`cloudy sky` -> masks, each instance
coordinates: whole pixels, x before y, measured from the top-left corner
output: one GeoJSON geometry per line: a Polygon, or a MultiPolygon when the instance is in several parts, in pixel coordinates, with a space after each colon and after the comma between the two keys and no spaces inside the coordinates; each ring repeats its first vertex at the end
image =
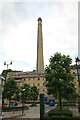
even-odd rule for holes
{"type": "Polygon", "coordinates": [[[12,59],[13,63],[12,65],[9,65],[9,68],[14,70],[33,71],[31,70],[36,69],[37,49],[37,25],[38,25],[37,21],[38,17],[41,17],[42,19],[43,42],[44,52],[44,65],[49,64],[49,60],[50,56],[54,54],[56,52],[60,52],[63,54],[69,55],[71,56],[73,60],[73,65],[75,62],[75,58],[78,54],[78,0],[51,0],[43,0],[41,1],[33,0],[26,1],[28,0],[0,0],[0,72],[1,74],[2,70],[7,68],[7,66],[4,66],[4,61],[5,61],[9,64],[12,59]]]}

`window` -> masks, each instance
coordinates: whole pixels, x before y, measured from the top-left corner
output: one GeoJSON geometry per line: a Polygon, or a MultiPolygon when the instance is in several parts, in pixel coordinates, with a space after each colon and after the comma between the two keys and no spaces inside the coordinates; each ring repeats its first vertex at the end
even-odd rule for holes
{"type": "Polygon", "coordinates": [[[20,86],[20,81],[19,82],[18,80],[17,85],[20,86]]]}
{"type": "Polygon", "coordinates": [[[45,91],[45,89],[42,90],[45,91]]]}
{"type": "Polygon", "coordinates": [[[40,80],[40,78],[37,79],[40,80]]]}
{"type": "Polygon", "coordinates": [[[40,86],[40,83],[38,83],[38,86],[40,86]]]}

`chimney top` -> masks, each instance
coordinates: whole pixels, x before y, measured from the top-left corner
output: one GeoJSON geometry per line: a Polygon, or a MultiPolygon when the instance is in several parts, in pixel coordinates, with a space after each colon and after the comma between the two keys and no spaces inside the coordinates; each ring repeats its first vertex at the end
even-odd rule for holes
{"type": "Polygon", "coordinates": [[[38,21],[42,21],[41,16],[40,18],[39,16],[38,21]]]}

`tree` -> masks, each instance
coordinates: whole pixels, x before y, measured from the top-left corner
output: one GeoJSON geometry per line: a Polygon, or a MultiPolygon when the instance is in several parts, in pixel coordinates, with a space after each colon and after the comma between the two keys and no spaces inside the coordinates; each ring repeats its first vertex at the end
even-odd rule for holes
{"type": "MultiPolygon", "coordinates": [[[[1,74],[5,79],[5,83],[6,82],[6,78],[8,73],[11,72],[20,72],[22,71],[13,70],[9,69],[7,70],[3,70],[1,74]]],[[[2,99],[2,103],[4,103],[4,93],[2,91],[3,94],[2,99]]],[[[19,96],[17,96],[17,101],[19,98],[19,96]]],[[[18,90],[17,89],[18,92],[15,94],[18,95],[16,94],[20,91],[18,90]]]]}
{"type": "Polygon", "coordinates": [[[30,100],[30,94],[31,96],[30,90],[30,86],[27,84],[23,84],[25,85],[21,87],[21,94],[22,92],[21,97],[22,100],[23,98],[22,99],[23,95],[22,96],[23,92],[22,94],[23,90],[24,89],[25,89],[24,93],[24,102],[26,102],[26,100],[30,100]]]}
{"type": "Polygon", "coordinates": [[[3,70],[1,74],[2,76],[6,78],[8,72],[23,72],[21,71],[20,71],[8,69],[9,70],[3,70]]]}
{"type": "Polygon", "coordinates": [[[39,92],[36,86],[34,84],[31,88],[31,100],[33,100],[33,105],[35,105],[35,102],[38,98],[39,92]]]}
{"type": "Polygon", "coordinates": [[[61,103],[62,98],[65,99],[70,99],[70,96],[72,96],[76,95],[76,93],[74,81],[74,77],[71,73],[71,66],[72,60],[69,55],[65,56],[67,55],[61,55],[61,53],[58,53],[58,52],[53,55],[55,56],[51,56],[50,60],[49,61],[50,63],[47,67],[46,65],[45,71],[46,85],[48,92],[48,94],[54,94],[52,95],[56,98],[59,98],[60,111],[62,111],[62,101],[61,103]]]}
{"type": "Polygon", "coordinates": [[[14,98],[12,98],[16,101],[19,101],[20,99],[20,94],[19,96],[20,90],[18,86],[17,86],[14,94],[14,98]]]}
{"type": "Polygon", "coordinates": [[[10,103],[11,99],[15,99],[17,102],[19,99],[19,89],[17,85],[17,83],[14,78],[9,78],[6,82],[3,89],[2,96],[3,98],[7,98],[9,101],[9,105],[10,107],[10,103]]]}
{"type": "Polygon", "coordinates": [[[10,69],[6,70],[3,70],[1,74],[6,80],[6,77],[8,72],[12,72],[12,70],[10,69]]]}

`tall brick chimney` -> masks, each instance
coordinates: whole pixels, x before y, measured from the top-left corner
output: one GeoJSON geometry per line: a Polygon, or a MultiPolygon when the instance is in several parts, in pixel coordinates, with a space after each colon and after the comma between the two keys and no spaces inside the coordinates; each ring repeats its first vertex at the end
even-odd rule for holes
{"type": "Polygon", "coordinates": [[[42,31],[42,20],[39,16],[38,21],[38,28],[37,41],[37,66],[36,67],[37,71],[42,71],[40,72],[44,71],[44,66],[43,53],[43,44],[42,31]]]}

